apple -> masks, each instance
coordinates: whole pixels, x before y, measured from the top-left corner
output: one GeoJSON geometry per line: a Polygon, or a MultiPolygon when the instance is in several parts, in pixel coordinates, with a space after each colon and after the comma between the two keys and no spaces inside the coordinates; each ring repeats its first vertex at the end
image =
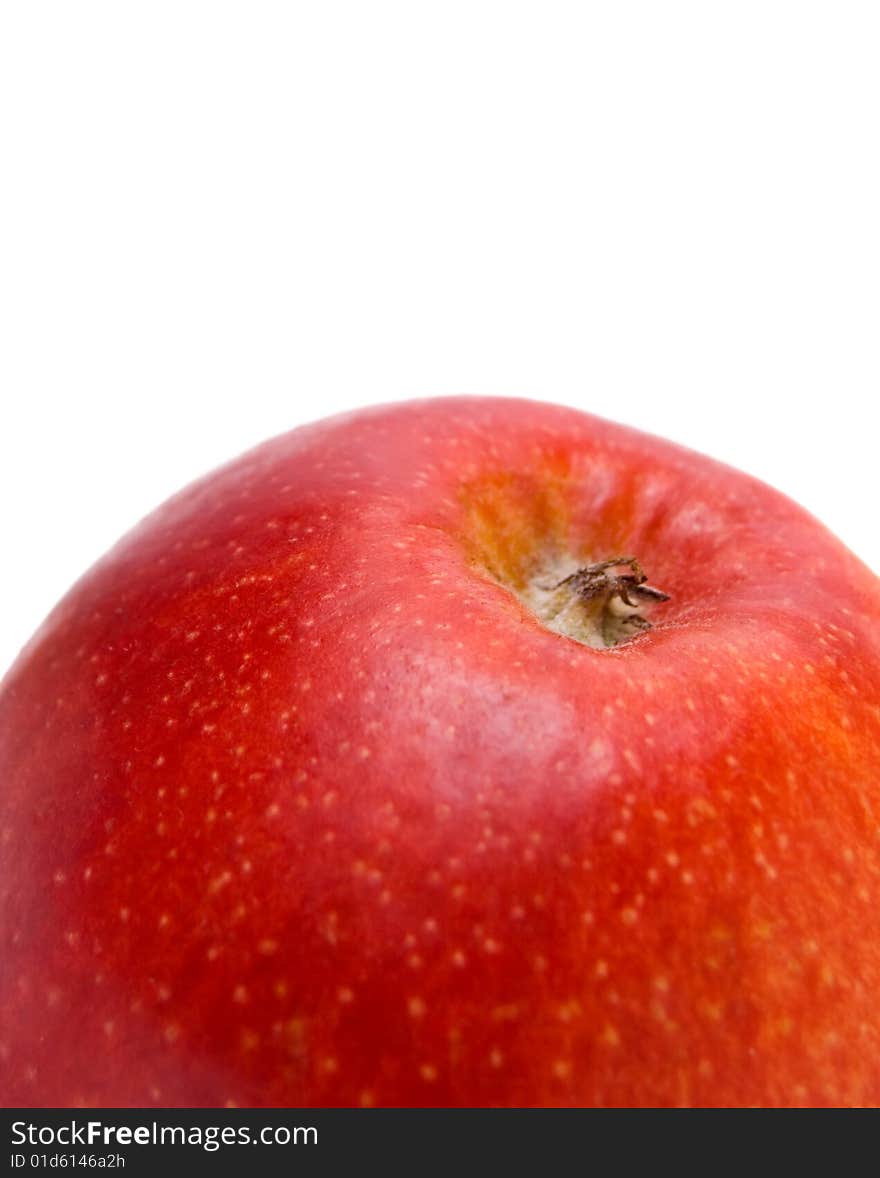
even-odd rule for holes
{"type": "Polygon", "coordinates": [[[875,1105],[880,1102],[880,581],[811,516],[763,483],[683,448],[570,409],[510,399],[450,398],[375,408],[302,428],[267,443],[184,490],[131,532],[69,592],[19,658],[0,689],[0,961],[0,1092],[5,1103],[27,1106],[416,1106],[875,1105]]]}

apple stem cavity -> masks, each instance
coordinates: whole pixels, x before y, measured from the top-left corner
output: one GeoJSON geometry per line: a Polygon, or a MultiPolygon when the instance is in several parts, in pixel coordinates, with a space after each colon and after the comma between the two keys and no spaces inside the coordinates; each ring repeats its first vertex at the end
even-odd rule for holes
{"type": "Polygon", "coordinates": [[[669,595],[650,585],[639,561],[634,556],[617,556],[588,564],[549,584],[542,579],[529,580],[518,595],[548,629],[595,649],[607,649],[624,644],[652,626],[642,612],[645,606],[669,601],[669,595]]]}

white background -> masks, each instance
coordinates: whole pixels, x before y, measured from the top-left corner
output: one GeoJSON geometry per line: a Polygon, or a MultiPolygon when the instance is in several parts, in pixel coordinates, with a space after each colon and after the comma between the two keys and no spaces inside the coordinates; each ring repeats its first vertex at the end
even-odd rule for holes
{"type": "Polygon", "coordinates": [[[518,394],[567,402],[684,442],[761,476],[804,503],[876,569],[880,568],[877,480],[880,295],[880,9],[875,3],[683,2],[401,2],[229,3],[5,0],[0,18],[0,313],[1,671],[70,582],[140,516],[191,478],[275,432],[346,407],[428,394],[518,394]]]}

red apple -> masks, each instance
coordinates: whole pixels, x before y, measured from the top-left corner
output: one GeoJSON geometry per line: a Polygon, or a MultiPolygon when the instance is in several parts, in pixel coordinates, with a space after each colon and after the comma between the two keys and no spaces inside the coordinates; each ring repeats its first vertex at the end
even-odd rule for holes
{"type": "Polygon", "coordinates": [[[512,400],[460,398],[384,407],[309,426],[269,442],[179,494],[136,529],[70,591],[13,667],[0,692],[2,1099],[18,1105],[874,1105],[880,1102],[880,585],[874,575],[804,511],[756,480],[671,444],[568,409],[512,400]]]}

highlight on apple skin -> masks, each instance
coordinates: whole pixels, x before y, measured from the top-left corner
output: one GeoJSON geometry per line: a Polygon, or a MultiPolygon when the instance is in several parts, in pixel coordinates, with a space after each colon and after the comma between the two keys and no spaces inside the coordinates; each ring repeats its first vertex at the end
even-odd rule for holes
{"type": "Polygon", "coordinates": [[[0,1096],[6,1105],[316,1106],[875,1105],[880,1102],[880,581],[813,518],[757,480],[675,445],[570,409],[511,399],[448,398],[374,408],[301,428],[267,443],[185,489],[139,525],[71,589],[24,651],[0,687],[0,1096]]]}

